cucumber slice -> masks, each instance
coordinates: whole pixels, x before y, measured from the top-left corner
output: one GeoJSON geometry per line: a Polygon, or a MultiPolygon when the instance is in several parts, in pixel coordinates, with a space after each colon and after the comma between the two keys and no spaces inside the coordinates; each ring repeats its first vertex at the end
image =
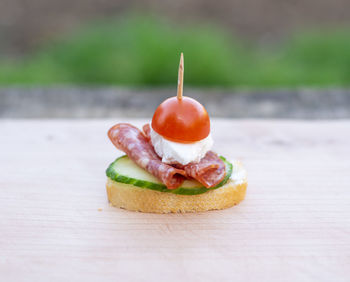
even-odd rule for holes
{"type": "Polygon", "coordinates": [[[129,184],[142,188],[150,189],[162,192],[164,192],[185,195],[194,195],[201,194],[214,189],[218,188],[222,186],[227,182],[230,177],[232,173],[232,164],[228,162],[224,157],[219,157],[224,161],[226,168],[226,175],[222,182],[216,186],[208,189],[198,182],[194,180],[185,180],[181,187],[174,189],[170,190],[154,176],[138,166],[127,156],[125,155],[118,158],[110,165],[106,171],[106,175],[112,180],[118,182],[129,184]]]}

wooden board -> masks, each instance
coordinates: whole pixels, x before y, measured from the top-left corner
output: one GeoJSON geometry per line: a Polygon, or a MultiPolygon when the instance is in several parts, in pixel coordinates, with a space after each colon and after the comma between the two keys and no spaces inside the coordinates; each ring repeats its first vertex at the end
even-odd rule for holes
{"type": "MultiPolygon", "coordinates": [[[[164,215],[136,213],[110,207],[105,194],[105,168],[120,154],[107,139],[106,130],[118,120],[96,120],[0,121],[0,281],[234,281],[350,281],[350,121],[287,121],[213,120],[212,130],[216,150],[228,158],[241,160],[248,171],[249,184],[246,199],[239,205],[228,210],[194,214],[176,214],[164,215]]],[[[133,124],[142,125],[144,120],[131,120],[133,124]]]]}

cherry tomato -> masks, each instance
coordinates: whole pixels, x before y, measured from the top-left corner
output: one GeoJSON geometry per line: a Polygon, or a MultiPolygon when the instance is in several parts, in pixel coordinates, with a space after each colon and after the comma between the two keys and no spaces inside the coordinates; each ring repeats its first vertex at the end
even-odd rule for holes
{"type": "Polygon", "coordinates": [[[210,120],[207,112],[203,106],[200,103],[193,99],[188,97],[184,97],[180,100],[176,97],[169,98],[159,105],[154,114],[152,120],[152,129],[163,137],[174,142],[189,143],[201,140],[207,137],[210,132],[210,120]]]}

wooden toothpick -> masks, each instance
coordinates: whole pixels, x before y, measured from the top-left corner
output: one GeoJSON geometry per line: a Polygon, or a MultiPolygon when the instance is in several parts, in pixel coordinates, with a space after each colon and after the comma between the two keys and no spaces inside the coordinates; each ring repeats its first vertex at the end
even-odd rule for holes
{"type": "Polygon", "coordinates": [[[177,94],[177,98],[180,100],[182,100],[183,94],[183,82],[184,64],[183,53],[181,53],[179,66],[178,75],[178,79],[177,94]]]}

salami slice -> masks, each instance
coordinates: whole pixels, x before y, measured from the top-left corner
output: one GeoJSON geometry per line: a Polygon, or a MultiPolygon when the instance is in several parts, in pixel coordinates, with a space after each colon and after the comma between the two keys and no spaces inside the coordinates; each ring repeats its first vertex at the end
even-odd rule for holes
{"type": "MultiPolygon", "coordinates": [[[[188,176],[195,179],[206,187],[209,188],[213,187],[219,184],[224,178],[226,174],[226,168],[224,163],[214,152],[210,151],[197,163],[192,163],[184,166],[180,164],[173,164],[172,166],[180,169],[184,169],[188,176]]],[[[150,140],[150,124],[148,123],[143,126],[144,135],[146,135],[147,140],[150,140]]]]}
{"type": "Polygon", "coordinates": [[[150,135],[150,129],[151,131],[150,126],[150,124],[148,123],[143,126],[143,131],[145,135],[145,137],[146,137],[149,142],[151,138],[150,135]]]}
{"type": "Polygon", "coordinates": [[[124,151],[137,165],[146,170],[159,179],[166,185],[168,189],[174,189],[180,186],[186,178],[186,173],[184,170],[175,168],[162,162],[154,150],[153,147],[142,132],[138,128],[126,123],[115,124],[108,132],[108,135],[113,144],[120,150],[124,151]]]}
{"type": "Polygon", "coordinates": [[[226,174],[226,168],[224,163],[214,152],[210,151],[197,163],[191,163],[183,167],[187,175],[195,179],[202,184],[207,188],[215,187],[217,185],[223,180],[226,174]]]}

